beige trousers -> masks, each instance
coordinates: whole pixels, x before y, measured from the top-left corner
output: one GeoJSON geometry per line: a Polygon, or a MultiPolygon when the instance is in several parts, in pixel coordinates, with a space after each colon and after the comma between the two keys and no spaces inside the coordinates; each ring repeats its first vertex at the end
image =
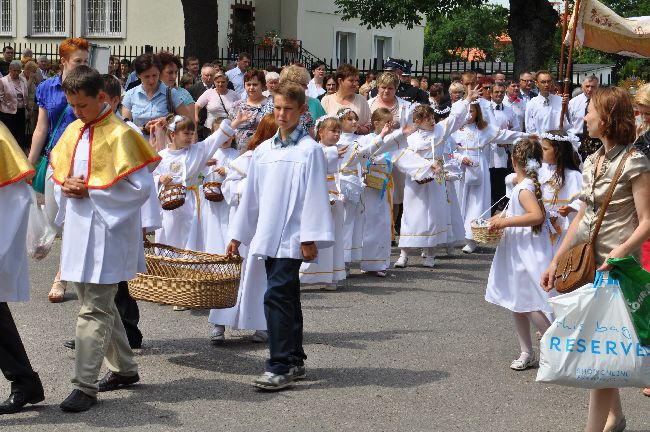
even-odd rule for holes
{"type": "Polygon", "coordinates": [[[118,311],[114,301],[118,288],[117,284],[104,285],[100,284],[78,283],[71,283],[76,290],[81,304],[76,327],[76,336],[75,369],[72,381],[76,388],[94,397],[98,390],[98,377],[104,359],[108,369],[121,375],[132,376],[136,374],[138,370],[118,311]]]}

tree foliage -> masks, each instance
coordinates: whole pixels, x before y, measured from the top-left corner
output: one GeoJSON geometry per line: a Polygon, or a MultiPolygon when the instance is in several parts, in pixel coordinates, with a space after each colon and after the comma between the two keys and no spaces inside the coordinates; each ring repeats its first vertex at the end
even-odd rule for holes
{"type": "Polygon", "coordinates": [[[514,55],[510,44],[503,45],[498,41],[498,37],[507,33],[509,9],[496,5],[482,5],[476,8],[466,8],[458,9],[446,15],[440,15],[432,16],[427,22],[425,29],[425,62],[438,62],[454,60],[463,60],[463,52],[467,49],[477,49],[483,52],[487,61],[514,61],[514,55]]]}
{"type": "Polygon", "coordinates": [[[476,7],[484,4],[487,0],[365,0],[361,1],[355,0],[334,0],[344,20],[356,18],[369,28],[374,27],[380,28],[386,26],[393,27],[399,24],[404,24],[409,28],[421,24],[424,17],[432,17],[436,15],[444,15],[462,7],[476,7]]]}

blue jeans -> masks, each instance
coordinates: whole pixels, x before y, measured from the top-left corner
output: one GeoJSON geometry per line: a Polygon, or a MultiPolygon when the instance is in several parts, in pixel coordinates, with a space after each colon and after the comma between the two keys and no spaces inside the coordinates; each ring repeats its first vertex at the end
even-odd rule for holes
{"type": "Polygon", "coordinates": [[[265,262],[267,277],[267,288],[264,298],[264,307],[267,324],[270,357],[266,362],[266,371],[278,374],[287,374],[293,366],[302,366],[306,357],[302,346],[303,336],[303,319],[300,298],[300,288],[299,271],[302,260],[286,258],[267,258],[265,262]]]}

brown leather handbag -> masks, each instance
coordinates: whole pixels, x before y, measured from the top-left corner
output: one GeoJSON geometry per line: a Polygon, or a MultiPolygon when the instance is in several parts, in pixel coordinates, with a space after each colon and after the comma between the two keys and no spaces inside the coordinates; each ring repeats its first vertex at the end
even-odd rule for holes
{"type": "MultiPolygon", "coordinates": [[[[627,152],[623,157],[620,162],[603,201],[598,214],[593,231],[588,242],[578,244],[560,256],[558,260],[558,264],[555,274],[555,288],[557,292],[562,294],[570,292],[594,280],[596,268],[595,258],[593,245],[599,233],[605,213],[613,194],[614,190],[623,170],[625,163],[634,150],[627,152]]],[[[594,182],[596,175],[594,172],[594,182]]]]}

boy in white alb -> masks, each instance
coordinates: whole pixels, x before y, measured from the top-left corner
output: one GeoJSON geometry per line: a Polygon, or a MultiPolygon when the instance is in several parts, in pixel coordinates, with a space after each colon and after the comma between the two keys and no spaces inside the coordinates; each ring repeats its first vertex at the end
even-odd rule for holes
{"type": "Polygon", "coordinates": [[[299,124],[300,117],[307,109],[304,89],[295,83],[285,82],[274,93],[274,115],[279,128],[278,133],[255,150],[248,174],[248,181],[230,231],[232,239],[227,249],[228,254],[239,255],[239,244],[249,245],[249,257],[262,257],[266,259],[267,285],[264,302],[268,330],[270,357],[266,363],[266,372],[254,381],[252,385],[265,390],[278,390],[288,387],[294,380],[305,378],[304,361],[306,357],[302,345],[303,330],[300,291],[299,271],[302,261],[315,260],[319,248],[331,246],[335,240],[326,179],[326,162],[322,149],[299,124]]]}
{"type": "Polygon", "coordinates": [[[64,81],[63,88],[69,103],[78,119],[68,126],[51,155],[52,177],[59,206],[56,222],[65,225],[61,254],[62,279],[70,282],[76,288],[81,305],[76,328],[75,374],[72,381],[76,389],[60,404],[61,410],[73,412],[86,411],[97,402],[96,392],[109,391],[133,384],[139,380],[138,370],[114,301],[120,281],[133,279],[138,271],[145,271],[138,265],[144,262],[140,210],[149,196],[152,180],[148,165],[160,159],[148,143],[113,113],[102,92],[103,82],[99,73],[87,66],[78,66],[64,81]],[[110,372],[100,381],[96,381],[104,359],[110,372]]]}

